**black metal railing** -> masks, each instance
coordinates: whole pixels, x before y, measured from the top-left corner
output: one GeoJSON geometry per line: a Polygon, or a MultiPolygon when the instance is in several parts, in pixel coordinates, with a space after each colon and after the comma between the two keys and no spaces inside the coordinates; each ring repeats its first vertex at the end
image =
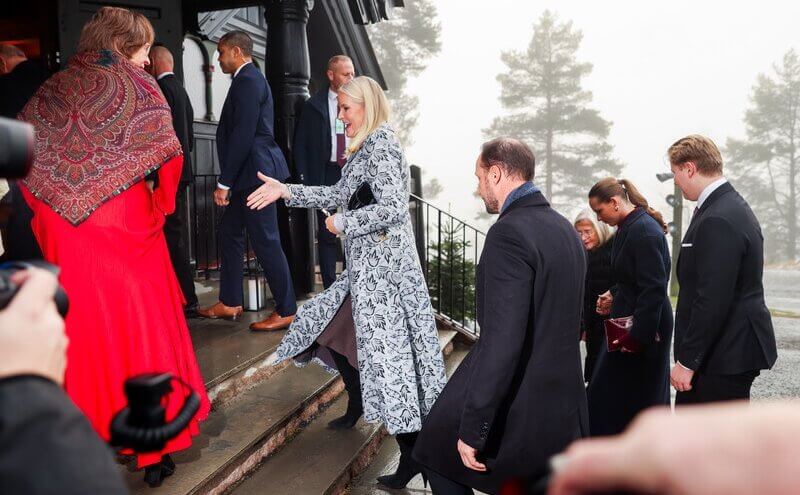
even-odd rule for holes
{"type": "Polygon", "coordinates": [[[411,195],[410,206],[418,248],[424,246],[420,258],[426,278],[433,308],[440,317],[464,332],[477,338],[480,332],[476,313],[477,303],[475,287],[475,272],[485,239],[485,232],[446,212],[416,195],[411,195]]]}

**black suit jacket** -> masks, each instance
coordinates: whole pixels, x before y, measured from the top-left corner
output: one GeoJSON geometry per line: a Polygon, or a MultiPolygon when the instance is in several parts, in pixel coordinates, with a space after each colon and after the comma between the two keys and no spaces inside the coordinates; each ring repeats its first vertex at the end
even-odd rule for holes
{"type": "Polygon", "coordinates": [[[515,200],[488,232],[476,276],[477,310],[482,335],[445,387],[425,422],[416,444],[414,455],[424,465],[445,476],[488,493],[496,493],[504,481],[514,478],[537,478],[546,472],[549,457],[561,451],[574,440],[588,434],[588,413],[580,360],[579,335],[586,265],[585,251],[571,223],[552,209],[539,192],[515,200]],[[486,474],[464,468],[456,449],[458,438],[479,451],[489,470],[486,474]]]}
{"type": "Polygon", "coordinates": [[[674,355],[680,363],[696,371],[717,374],[733,374],[749,371],[770,368],[777,358],[776,342],[770,314],[764,301],[763,276],[763,238],[759,223],[749,206],[730,183],[725,183],[713,192],[694,216],[683,240],[677,267],[677,274],[680,286],[676,318],[674,355]]]}
{"type": "Polygon", "coordinates": [[[194,114],[189,97],[184,87],[174,74],[169,74],[157,80],[158,84],[162,91],[171,110],[173,126],[183,151],[183,168],[180,180],[184,183],[192,182],[194,177],[192,163],[191,152],[193,148],[193,127],[194,114]]]}
{"type": "Polygon", "coordinates": [[[233,80],[222,109],[218,128],[216,133],[220,170],[219,182],[235,191],[245,190],[263,184],[257,175],[259,171],[280,181],[286,180],[289,176],[288,168],[282,152],[276,142],[273,129],[274,121],[274,108],[270,88],[263,74],[250,62],[243,67],[233,80]]]}
{"type": "Polygon", "coordinates": [[[329,89],[326,87],[316,93],[305,102],[296,128],[293,143],[293,155],[296,179],[301,183],[307,185],[334,185],[342,175],[326,173],[326,165],[330,163],[332,141],[328,103],[328,97],[329,89]]]}
{"type": "Polygon", "coordinates": [[[0,493],[8,494],[47,495],[58,493],[67,495],[104,494],[128,494],[113,458],[112,452],[100,439],[83,415],[57,385],[40,377],[28,376],[18,376],[0,380],[0,493]]]}
{"type": "Polygon", "coordinates": [[[11,118],[15,118],[38,88],[48,77],[47,73],[36,63],[30,60],[26,60],[18,64],[13,71],[8,74],[0,76],[0,116],[11,118]]]}

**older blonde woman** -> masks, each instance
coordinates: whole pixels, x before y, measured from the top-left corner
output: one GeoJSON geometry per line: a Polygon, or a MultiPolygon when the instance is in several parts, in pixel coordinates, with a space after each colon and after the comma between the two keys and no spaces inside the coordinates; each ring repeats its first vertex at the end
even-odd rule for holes
{"type": "Polygon", "coordinates": [[[327,227],[332,233],[344,235],[348,267],[331,286],[302,307],[278,349],[279,360],[294,358],[300,365],[315,357],[338,368],[345,382],[349,397],[347,414],[329,424],[334,428],[352,427],[363,412],[366,421],[383,423],[390,434],[396,434],[402,453],[397,473],[379,478],[386,487],[401,488],[420,471],[410,455],[417,433],[445,383],[444,366],[428,292],[417,254],[408,210],[409,190],[409,169],[399,142],[388,122],[389,108],[383,91],[373,79],[361,76],[344,85],[338,93],[339,115],[350,141],[341,180],[333,186],[286,185],[262,175],[263,185],[247,198],[251,208],[262,208],[282,197],[290,207],[307,207],[342,211],[327,218],[327,227]]]}
{"type": "Polygon", "coordinates": [[[608,317],[596,313],[596,304],[598,296],[608,291],[613,284],[611,257],[612,240],[614,232],[607,224],[598,222],[595,214],[588,208],[579,213],[574,222],[575,228],[580,236],[587,253],[587,266],[581,337],[585,342],[587,354],[584,365],[584,378],[587,384],[590,380],[604,339],[603,321],[608,317]]]}

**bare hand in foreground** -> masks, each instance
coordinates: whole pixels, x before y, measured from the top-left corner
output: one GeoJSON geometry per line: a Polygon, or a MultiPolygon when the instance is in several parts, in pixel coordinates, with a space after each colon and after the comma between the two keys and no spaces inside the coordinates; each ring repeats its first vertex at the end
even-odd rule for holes
{"type": "Polygon", "coordinates": [[[64,323],[58,312],[53,298],[57,287],[57,280],[55,276],[41,269],[32,268],[25,271],[15,273],[12,278],[14,284],[21,284],[21,288],[6,308],[0,312],[0,378],[27,374],[40,375],[62,385],[66,361],[66,351],[68,340],[64,332],[64,323]]]}
{"type": "Polygon", "coordinates": [[[613,296],[610,291],[607,291],[598,297],[596,305],[596,312],[601,315],[609,315],[611,311],[611,307],[613,302],[613,296]]]}
{"type": "Polygon", "coordinates": [[[575,495],[614,490],[629,490],[646,493],[693,495],[707,494],[748,495],[756,493],[778,495],[800,493],[800,477],[796,464],[800,449],[800,402],[751,405],[745,404],[695,406],[682,408],[674,415],[665,408],[651,410],[640,415],[623,435],[603,439],[578,441],[553,462],[555,471],[548,491],[548,495],[575,495]]]}
{"type": "Polygon", "coordinates": [[[459,439],[457,444],[457,448],[460,456],[465,467],[477,471],[482,472],[486,472],[486,467],[484,464],[477,461],[477,450],[468,445],[459,439]]]}
{"type": "Polygon", "coordinates": [[[288,187],[284,184],[259,172],[257,174],[258,178],[265,183],[248,196],[247,201],[247,206],[251,208],[259,210],[280,199],[290,199],[288,187]]]}
{"type": "Polygon", "coordinates": [[[214,192],[214,201],[217,206],[227,206],[229,203],[229,190],[220,188],[217,188],[214,192]]]}

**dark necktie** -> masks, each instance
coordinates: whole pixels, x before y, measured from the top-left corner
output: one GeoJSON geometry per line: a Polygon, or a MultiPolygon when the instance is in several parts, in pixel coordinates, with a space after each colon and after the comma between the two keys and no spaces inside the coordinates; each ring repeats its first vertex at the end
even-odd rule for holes
{"type": "MultiPolygon", "coordinates": [[[[346,150],[345,147],[345,135],[343,131],[336,133],[336,150],[337,164],[341,167],[343,167],[346,161],[344,154],[346,150]]],[[[337,119],[337,123],[336,127],[338,132],[338,129],[343,127],[337,119]]]]}

